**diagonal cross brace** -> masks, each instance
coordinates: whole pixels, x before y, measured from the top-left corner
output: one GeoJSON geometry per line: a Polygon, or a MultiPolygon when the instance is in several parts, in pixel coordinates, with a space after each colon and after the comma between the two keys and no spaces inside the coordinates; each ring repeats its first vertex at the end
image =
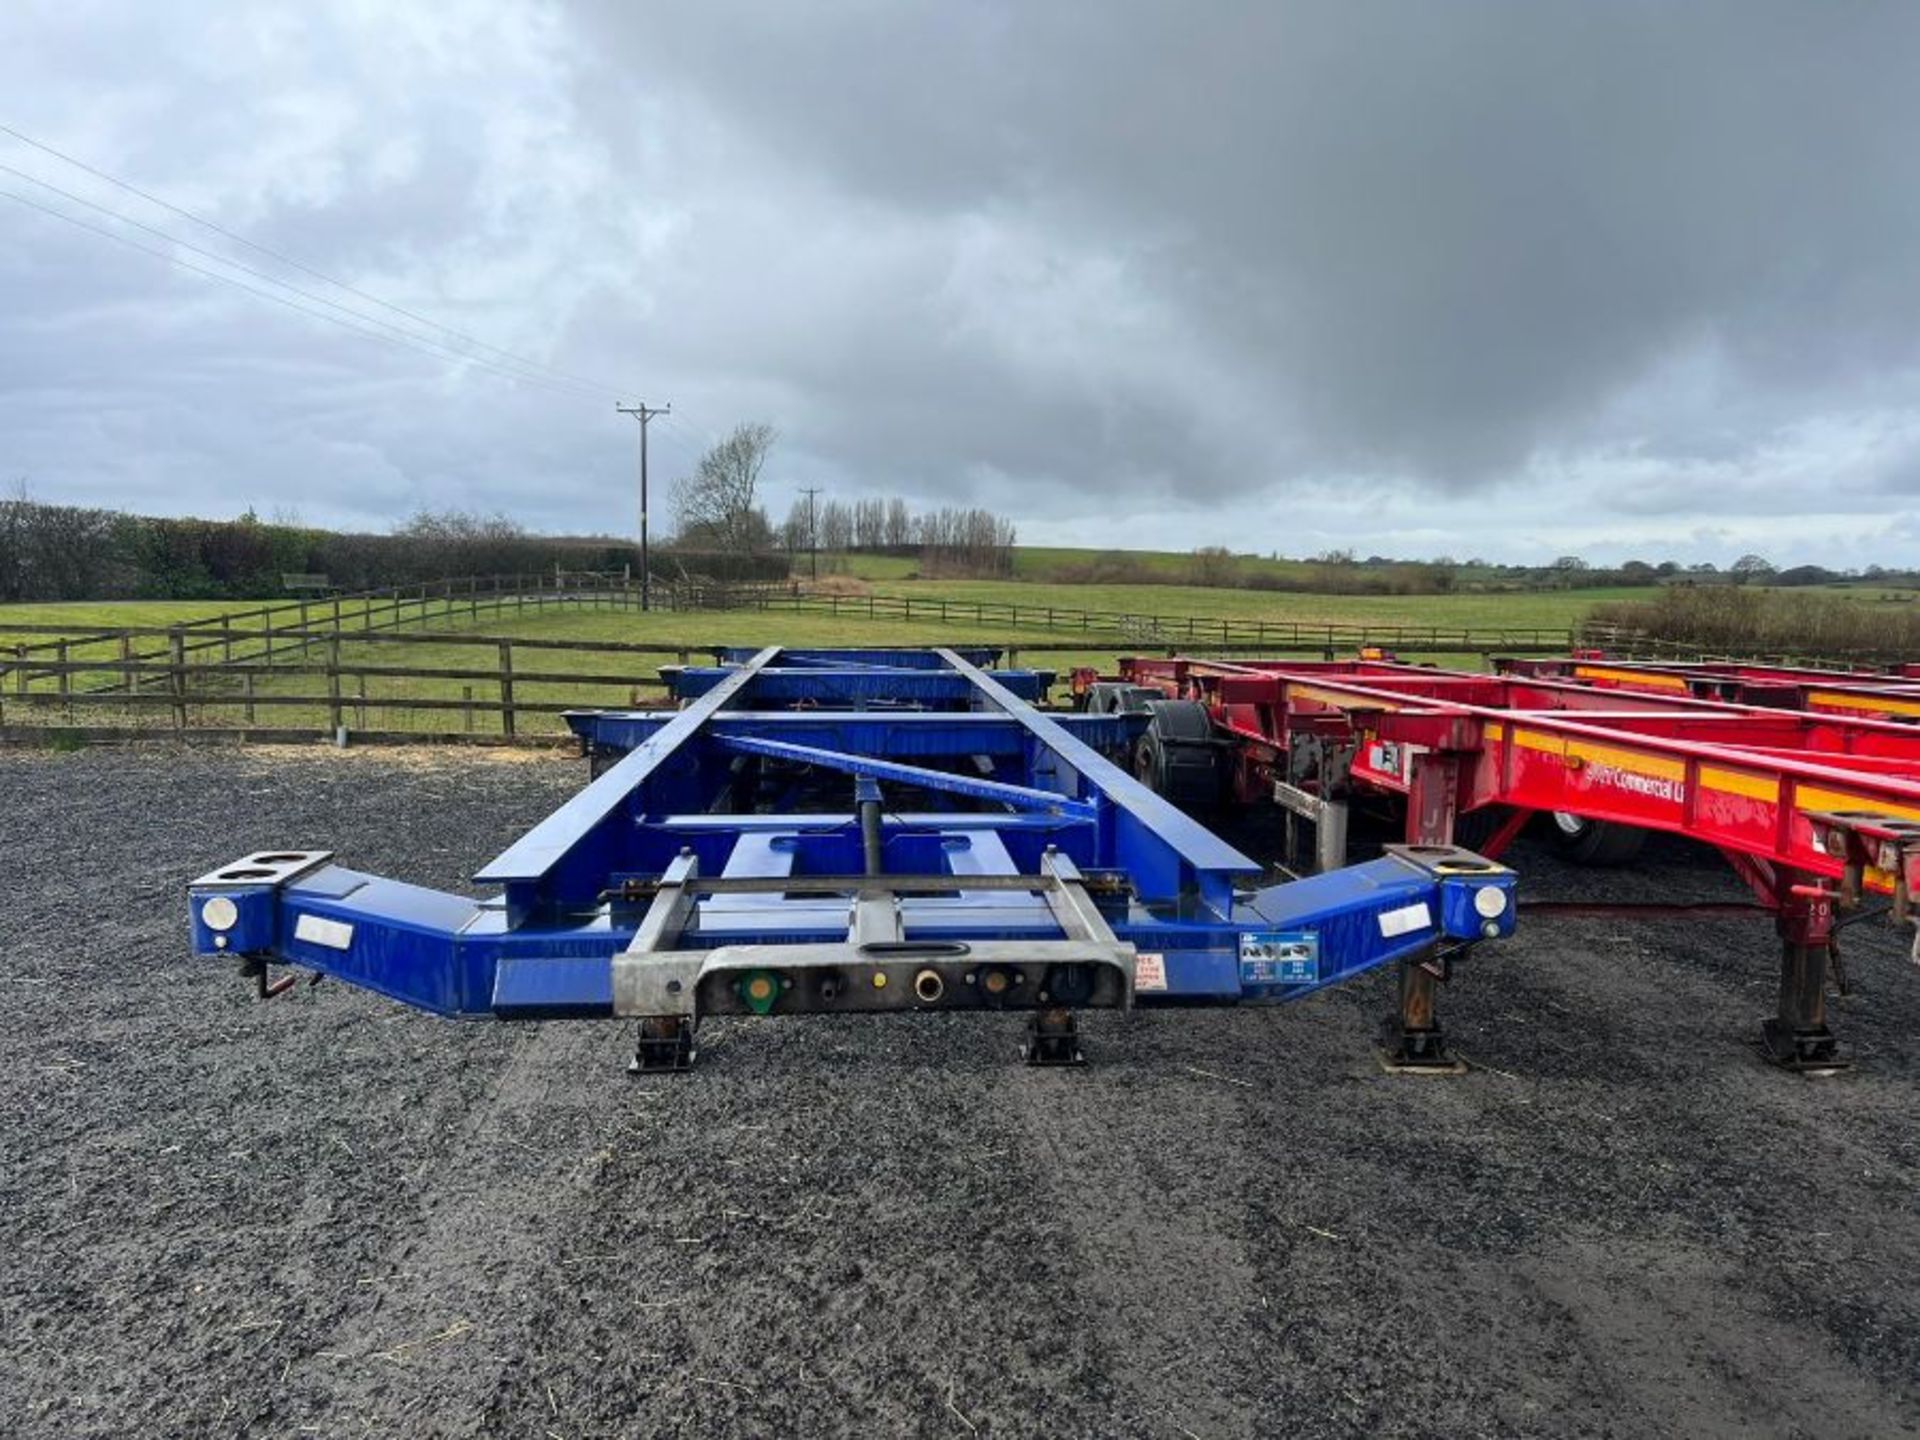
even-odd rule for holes
{"type": "Polygon", "coordinates": [[[1062,796],[1056,792],[953,774],[923,767],[793,743],[748,736],[715,736],[716,744],[737,752],[817,766],[876,780],[889,780],[1005,804],[1020,811],[1049,813],[1092,822],[1098,817],[1094,802],[1062,796]]]}

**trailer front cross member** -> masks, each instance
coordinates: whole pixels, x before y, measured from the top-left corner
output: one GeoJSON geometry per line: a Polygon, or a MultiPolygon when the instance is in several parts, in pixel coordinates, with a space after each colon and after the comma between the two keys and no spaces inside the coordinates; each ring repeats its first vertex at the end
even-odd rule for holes
{"type": "Polygon", "coordinates": [[[783,652],[771,647],[690,679],[679,712],[581,712],[568,717],[590,753],[619,760],[478,874],[503,893],[482,902],[356,872],[314,849],[254,855],[206,875],[190,887],[192,938],[201,954],[234,956],[263,983],[269,964],[299,965],[445,1016],[511,1019],[616,1018],[639,1022],[638,1069],[679,1069],[693,1061],[698,1023],[706,1017],[1005,1008],[1029,1016],[1028,1058],[1036,1064],[1078,1061],[1077,1012],[1142,1004],[1275,1002],[1295,998],[1390,963],[1436,973],[1448,955],[1513,930],[1512,872],[1452,846],[1395,846],[1379,860],[1301,881],[1263,886],[1261,868],[1118,767],[1139,736],[1132,718],[1047,715],[1023,696],[1046,689],[1040,672],[988,672],[954,651],[783,652]]]}

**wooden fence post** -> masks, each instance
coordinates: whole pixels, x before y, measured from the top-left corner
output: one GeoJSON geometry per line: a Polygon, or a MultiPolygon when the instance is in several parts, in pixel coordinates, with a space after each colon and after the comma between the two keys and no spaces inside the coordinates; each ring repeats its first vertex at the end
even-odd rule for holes
{"type": "Polygon", "coordinates": [[[174,727],[179,730],[185,730],[187,721],[185,695],[186,689],[184,633],[181,627],[175,626],[169,630],[169,678],[173,696],[174,727]]]}
{"type": "Polygon", "coordinates": [[[340,646],[338,636],[329,639],[327,675],[330,725],[333,739],[337,742],[343,720],[340,675],[340,646]]]}
{"type": "Polygon", "coordinates": [[[255,672],[249,668],[243,673],[244,715],[246,723],[250,726],[254,724],[256,719],[255,698],[255,672]]]}
{"type": "Polygon", "coordinates": [[[501,705],[502,733],[509,738],[516,734],[514,704],[514,689],[512,659],[512,642],[503,639],[499,644],[500,673],[499,688],[501,705]]]}

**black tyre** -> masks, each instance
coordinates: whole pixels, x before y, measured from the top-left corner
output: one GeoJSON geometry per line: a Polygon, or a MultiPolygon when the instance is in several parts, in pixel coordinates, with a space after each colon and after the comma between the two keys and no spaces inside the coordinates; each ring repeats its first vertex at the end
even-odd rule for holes
{"type": "Polygon", "coordinates": [[[1511,814],[1509,807],[1498,805],[1488,805],[1456,816],[1454,826],[1454,843],[1463,848],[1479,852],[1511,814]]]}
{"type": "Polygon", "coordinates": [[[1151,688],[1115,682],[1095,682],[1087,692],[1085,708],[1088,713],[1099,714],[1132,713],[1147,710],[1151,704],[1164,700],[1159,692],[1151,688]]]}
{"type": "Polygon", "coordinates": [[[1611,822],[1591,820],[1565,812],[1552,812],[1549,820],[1557,851],[1571,863],[1593,867],[1611,867],[1627,865],[1639,857],[1648,833],[1642,828],[1611,822]]]}
{"type": "Polygon", "coordinates": [[[1202,813],[1218,806],[1222,798],[1223,770],[1221,750],[1214,738],[1211,718],[1204,706],[1196,702],[1159,699],[1148,703],[1151,722],[1134,747],[1134,776],[1181,809],[1202,813]]]}

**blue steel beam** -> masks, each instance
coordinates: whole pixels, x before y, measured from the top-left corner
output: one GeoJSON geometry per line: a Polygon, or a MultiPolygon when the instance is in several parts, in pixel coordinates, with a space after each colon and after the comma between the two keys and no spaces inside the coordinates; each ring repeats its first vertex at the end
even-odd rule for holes
{"type": "MultiPolygon", "coordinates": [[[[926,648],[854,648],[782,647],[782,662],[790,664],[832,664],[842,660],[861,666],[881,665],[894,668],[937,670],[945,667],[937,651],[926,648]]],[[[984,668],[996,664],[1002,652],[998,648],[978,647],[957,647],[956,651],[971,663],[984,668]]],[[[712,651],[717,665],[743,664],[757,653],[753,648],[717,647],[712,651]]]]}
{"type": "MultiPolygon", "coordinates": [[[[761,701],[781,703],[807,702],[825,707],[846,707],[862,703],[967,705],[974,697],[974,688],[965,676],[944,671],[905,667],[832,669],[784,666],[763,668],[752,690],[761,701]]],[[[676,699],[690,699],[704,696],[739,672],[729,667],[666,667],[660,671],[676,699]]],[[[1042,699],[1053,678],[1050,672],[1022,671],[998,672],[1008,690],[1026,700],[1042,699]]]]}
{"type": "Polygon", "coordinates": [[[1090,821],[1097,817],[1097,806],[1091,802],[1068,798],[1055,792],[970,777],[896,762],[797,744],[742,735],[718,736],[718,743],[724,748],[742,753],[821,767],[872,780],[888,780],[1005,804],[1016,810],[1060,815],[1090,821]]]}
{"type": "MultiPolygon", "coordinates": [[[[997,712],[922,711],[844,711],[822,710],[757,712],[729,710],[714,715],[706,728],[711,736],[792,736],[840,750],[890,758],[983,755],[1005,759],[1024,755],[1031,733],[1011,717],[997,712]]],[[[567,711],[562,717],[576,736],[600,750],[630,750],[652,736],[682,713],[674,710],[624,711],[567,711]]],[[[1053,717],[1074,737],[1099,750],[1130,746],[1144,730],[1150,718],[1145,712],[1074,713],[1053,717]]]]}
{"type": "Polygon", "coordinates": [[[1030,731],[1039,745],[1065,762],[1080,783],[1104,797],[1103,823],[1112,825],[1116,863],[1125,867],[1146,896],[1159,900],[1194,900],[1217,916],[1231,914],[1236,878],[1258,875],[1262,867],[1071,735],[1058,722],[1027,705],[991,677],[949,649],[939,653],[990,702],[1030,731]]]}
{"type": "Polygon", "coordinates": [[[475,874],[476,883],[504,885],[509,913],[518,918],[529,916],[542,900],[541,890],[556,870],[581,853],[589,841],[626,817],[629,797],[734,697],[747,689],[779,652],[778,647],[766,647],[631,753],[475,874]]]}
{"type": "MultiPolygon", "coordinates": [[[[420,1008],[450,1016],[611,1015],[609,966],[635,935],[633,911],[514,925],[501,907],[328,865],[283,880],[229,881],[218,871],[190,886],[193,941],[203,955],[249,953],[314,970],[420,1008]],[[207,905],[217,897],[232,902],[235,917],[226,931],[208,925],[207,905]]],[[[1228,917],[1181,923],[1134,904],[1110,921],[1116,937],[1158,963],[1143,967],[1136,1002],[1278,1002],[1296,998],[1448,942],[1469,942],[1512,933],[1514,874],[1496,865],[1456,874],[1396,854],[1387,858],[1253,893],[1228,917]],[[1290,967],[1270,973],[1246,956],[1250,944],[1303,951],[1290,967]],[[1491,889],[1502,896],[1497,916],[1485,916],[1479,892],[1491,889]]],[[[695,952],[721,945],[804,943],[845,935],[847,902],[787,900],[761,909],[717,903],[724,895],[699,902],[678,949],[695,952]],[[721,923],[703,931],[700,917],[710,906],[721,923]]],[[[901,898],[905,937],[930,944],[1058,939],[1059,929],[1045,911],[999,903],[979,891],[972,905],[934,896],[901,898]]],[[[955,891],[965,893],[968,877],[955,875],[955,891]]]]}

